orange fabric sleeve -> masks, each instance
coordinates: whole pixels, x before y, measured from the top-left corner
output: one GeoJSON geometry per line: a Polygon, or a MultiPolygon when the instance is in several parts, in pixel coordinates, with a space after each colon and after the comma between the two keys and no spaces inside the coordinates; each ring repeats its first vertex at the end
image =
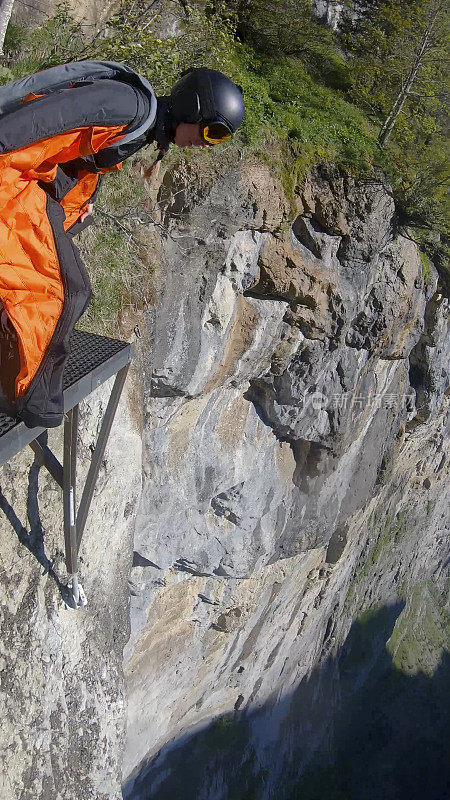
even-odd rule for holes
{"type": "Polygon", "coordinates": [[[99,175],[91,172],[81,171],[78,175],[78,183],[67,194],[60,202],[65,212],[66,219],[63,226],[67,231],[79,218],[85,206],[96,190],[99,178],[99,175]]]}
{"type": "Polygon", "coordinates": [[[96,190],[99,178],[99,174],[104,174],[111,171],[116,171],[122,169],[122,164],[120,163],[112,167],[101,170],[101,173],[94,173],[86,171],[81,171],[78,175],[78,182],[76,186],[68,192],[66,196],[61,200],[61,204],[65,212],[66,218],[64,225],[65,230],[68,230],[80,217],[86,205],[96,190]]]}

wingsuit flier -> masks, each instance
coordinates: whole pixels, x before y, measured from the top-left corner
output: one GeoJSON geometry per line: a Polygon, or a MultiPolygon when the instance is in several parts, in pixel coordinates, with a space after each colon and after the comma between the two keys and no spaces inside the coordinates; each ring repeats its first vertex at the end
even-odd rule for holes
{"type": "Polygon", "coordinates": [[[127,67],[113,62],[83,61],[57,66],[0,87],[0,411],[19,418],[29,426],[52,427],[61,424],[63,413],[62,380],[72,329],[88,305],[92,293],[88,277],[72,237],[84,227],[103,173],[120,169],[123,161],[147,144],[155,142],[159,149],[158,161],[172,142],[180,147],[216,145],[230,138],[244,119],[243,90],[221,73],[203,68],[187,70],[175,84],[169,97],[156,97],[148,81],[127,67]]]}

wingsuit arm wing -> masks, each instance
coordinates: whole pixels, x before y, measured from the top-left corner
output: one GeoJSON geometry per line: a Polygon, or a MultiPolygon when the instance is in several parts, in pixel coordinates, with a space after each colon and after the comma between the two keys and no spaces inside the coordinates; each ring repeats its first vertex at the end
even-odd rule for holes
{"type": "Polygon", "coordinates": [[[121,169],[122,163],[99,172],[83,169],[80,165],[84,160],[78,159],[77,161],[58,166],[55,179],[49,183],[41,183],[43,189],[55,200],[60,203],[65,213],[64,229],[72,235],[78,234],[91,223],[91,217],[80,223],[80,218],[86,210],[88,205],[95,202],[104,174],[110,171],[121,169]]]}
{"type": "Polygon", "coordinates": [[[88,204],[94,202],[99,188],[101,175],[81,170],[78,174],[77,179],[75,183],[61,201],[65,214],[65,218],[64,227],[66,231],[70,231],[72,235],[76,232],[79,232],[81,223],[79,221],[88,204]],[[77,231],[74,230],[74,226],[77,226],[77,231]]]}
{"type": "Polygon", "coordinates": [[[15,380],[15,400],[19,412],[28,424],[56,425],[61,421],[62,375],[71,330],[85,308],[90,296],[89,283],[77,251],[65,231],[80,217],[80,210],[97,186],[98,174],[78,175],[73,185],[59,171],[58,167],[98,152],[122,136],[138,112],[139,100],[135,87],[104,80],[85,87],[74,87],[28,103],[0,119],[0,300],[17,335],[20,358],[20,369],[15,380]]]}

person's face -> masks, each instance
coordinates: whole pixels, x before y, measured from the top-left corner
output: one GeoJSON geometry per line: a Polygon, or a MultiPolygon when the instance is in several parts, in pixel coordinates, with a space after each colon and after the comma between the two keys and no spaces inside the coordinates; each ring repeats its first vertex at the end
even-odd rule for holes
{"type": "Polygon", "coordinates": [[[174,144],[180,147],[186,147],[197,146],[204,147],[208,146],[201,137],[199,123],[190,123],[180,122],[175,129],[174,144]]]}

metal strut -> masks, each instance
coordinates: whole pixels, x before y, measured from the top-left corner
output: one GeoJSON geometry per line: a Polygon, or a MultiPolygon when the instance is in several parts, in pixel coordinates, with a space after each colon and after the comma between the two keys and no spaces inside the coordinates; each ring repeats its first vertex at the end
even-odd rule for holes
{"type": "Polygon", "coordinates": [[[75,405],[65,416],[64,423],[63,485],[63,507],[66,569],[69,577],[69,587],[71,591],[73,604],[76,608],[87,604],[82,587],[78,580],[78,552],[75,515],[76,501],[76,473],[77,451],[77,441],[79,414],[79,406],[75,405]]]}
{"type": "Polygon", "coordinates": [[[87,601],[81,584],[78,579],[78,553],[86,523],[99,471],[113,422],[130,364],[126,363],[117,373],[105,413],[84,486],[78,512],[76,512],[77,442],[79,419],[79,408],[78,403],[67,411],[64,418],[63,465],[58,461],[43,438],[45,432],[29,443],[39,463],[46,468],[63,490],[63,508],[66,569],[69,577],[70,600],[66,605],[71,608],[78,608],[86,605],[87,601]]]}

